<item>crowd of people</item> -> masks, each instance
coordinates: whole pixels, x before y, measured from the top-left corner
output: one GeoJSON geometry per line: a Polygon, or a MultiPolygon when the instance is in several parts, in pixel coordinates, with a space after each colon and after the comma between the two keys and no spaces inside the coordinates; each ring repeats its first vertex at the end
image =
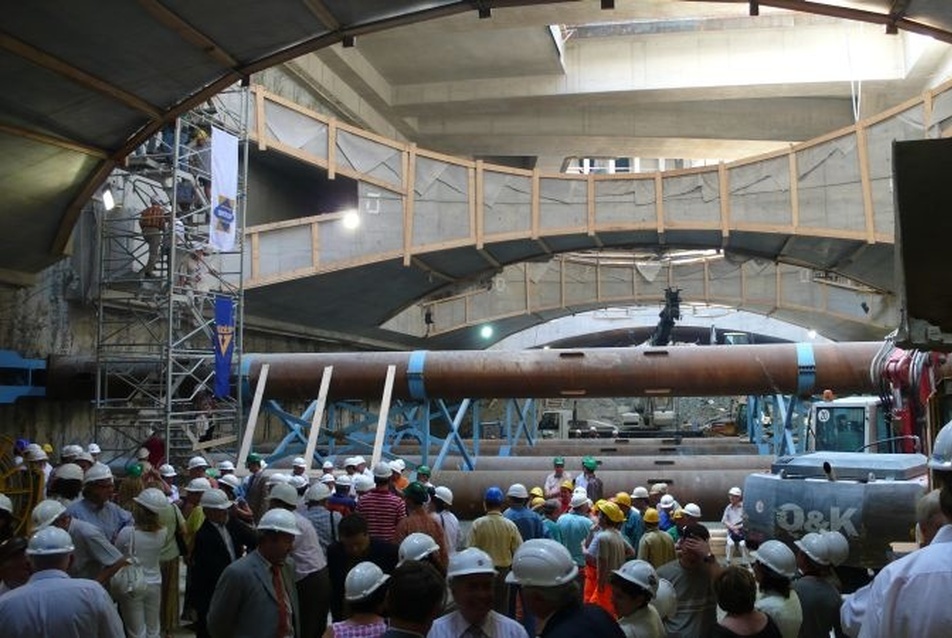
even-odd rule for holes
{"type": "Polygon", "coordinates": [[[45,498],[30,511],[28,535],[14,536],[12,500],[0,494],[0,614],[3,637],[48,636],[159,638],[190,630],[198,637],[331,638],[426,636],[433,638],[555,638],[588,635],[631,638],[756,636],[764,638],[859,637],[940,634],[905,632],[902,627],[925,626],[905,583],[939,586],[952,509],[952,493],[935,491],[922,500],[919,519],[924,541],[934,546],[886,568],[870,585],[841,602],[842,588],[835,569],[849,554],[848,540],[837,532],[810,532],[790,546],[777,540],[766,541],[748,555],[743,530],[742,491],[732,487],[722,518],[729,540],[727,561],[716,560],[697,504],[680,505],[664,483],[642,486],[604,498],[596,460],[586,456],[581,474],[573,480],[559,457],[539,487],[491,486],[483,493],[484,514],[464,527],[453,513],[453,491],[432,483],[430,468],[420,465],[412,473],[401,459],[369,466],[361,456],[325,463],[319,476],[309,476],[304,458],[295,458],[289,472],[268,470],[261,456],[249,454],[243,479],[229,459],[213,465],[201,455],[187,461],[183,476],[144,447],[119,481],[96,457],[97,447],[66,446],[54,465],[51,451],[30,443],[21,449],[23,468],[45,479],[45,498]],[[180,569],[185,569],[184,597],[180,599],[180,569]],[[902,612],[891,609],[896,600],[903,600],[902,612]],[[729,551],[741,549],[736,565],[729,551]]]}

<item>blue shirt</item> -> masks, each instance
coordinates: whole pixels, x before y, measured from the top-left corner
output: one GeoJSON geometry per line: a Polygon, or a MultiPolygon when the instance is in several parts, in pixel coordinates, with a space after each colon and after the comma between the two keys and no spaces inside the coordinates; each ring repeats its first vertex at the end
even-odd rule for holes
{"type": "Polygon", "coordinates": [[[560,516],[557,522],[558,527],[561,532],[563,545],[568,549],[576,565],[581,567],[585,565],[585,560],[582,545],[589,534],[593,525],[592,521],[586,516],[577,514],[573,512],[569,512],[560,516]]]}
{"type": "Polygon", "coordinates": [[[633,548],[637,549],[641,537],[644,533],[644,525],[641,513],[636,508],[632,507],[630,511],[627,519],[621,529],[622,534],[626,538],[633,548]]]}
{"type": "Polygon", "coordinates": [[[96,525],[110,542],[114,542],[120,529],[128,525],[133,525],[132,514],[111,501],[107,501],[101,508],[97,508],[93,503],[84,497],[67,507],[67,513],[74,518],[96,525]]]}
{"type": "Polygon", "coordinates": [[[523,541],[534,539],[540,539],[545,537],[541,517],[537,514],[524,506],[511,506],[503,514],[503,516],[514,523],[519,531],[523,541]]]}

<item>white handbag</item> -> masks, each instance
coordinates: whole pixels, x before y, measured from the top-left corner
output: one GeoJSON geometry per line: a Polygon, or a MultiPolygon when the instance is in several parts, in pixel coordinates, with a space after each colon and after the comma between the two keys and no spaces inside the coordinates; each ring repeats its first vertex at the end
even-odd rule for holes
{"type": "Polygon", "coordinates": [[[130,563],[121,569],[111,577],[109,584],[111,593],[115,596],[133,597],[145,592],[146,586],[144,570],[139,561],[135,553],[135,529],[133,529],[130,544],[130,554],[129,559],[130,563]]]}

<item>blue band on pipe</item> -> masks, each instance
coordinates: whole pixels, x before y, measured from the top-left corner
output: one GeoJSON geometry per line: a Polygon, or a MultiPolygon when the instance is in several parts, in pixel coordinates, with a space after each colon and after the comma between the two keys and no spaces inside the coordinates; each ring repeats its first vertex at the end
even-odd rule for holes
{"type": "Polygon", "coordinates": [[[797,386],[799,395],[804,395],[811,394],[814,389],[816,381],[816,366],[813,348],[811,344],[807,343],[797,343],[796,348],[797,355],[798,377],[797,386]]]}
{"type": "Polygon", "coordinates": [[[425,400],[427,397],[425,388],[424,373],[424,367],[427,351],[419,350],[411,353],[408,363],[407,376],[408,389],[411,397],[416,400],[425,400]]]}
{"type": "Polygon", "coordinates": [[[239,382],[241,385],[241,394],[245,402],[250,402],[250,399],[253,395],[249,377],[251,365],[255,362],[255,357],[251,356],[242,356],[239,372],[239,382]]]}

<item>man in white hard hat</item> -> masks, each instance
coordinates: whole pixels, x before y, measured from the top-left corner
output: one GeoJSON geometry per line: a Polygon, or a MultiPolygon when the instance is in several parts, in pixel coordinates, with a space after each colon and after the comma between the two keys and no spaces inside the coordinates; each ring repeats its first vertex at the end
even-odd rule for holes
{"type": "Polygon", "coordinates": [[[322,470],[324,474],[329,474],[327,473],[333,474],[335,467],[333,462],[329,460],[325,460],[322,464],[322,470]]]}
{"type": "Polygon", "coordinates": [[[739,547],[745,564],[749,562],[744,531],[742,493],[741,487],[731,487],[728,493],[729,503],[725,508],[722,518],[722,522],[727,529],[726,550],[726,563],[730,565],[735,545],[739,547]]]}
{"type": "Polygon", "coordinates": [[[304,476],[306,471],[306,467],[307,465],[303,457],[295,457],[292,462],[292,476],[304,476]]]}
{"type": "Polygon", "coordinates": [[[30,539],[26,552],[33,566],[34,572],[27,584],[0,596],[0,615],[3,638],[34,638],[41,636],[124,638],[123,624],[112,600],[101,585],[90,580],[70,578],[67,573],[74,547],[69,533],[55,526],[50,526],[35,533],[30,539]]]}
{"type": "Polygon", "coordinates": [[[175,481],[177,473],[172,465],[168,464],[162,464],[158,469],[160,477],[165,486],[163,490],[166,494],[170,503],[176,504],[180,499],[179,489],[175,481]]]}
{"type": "Polygon", "coordinates": [[[295,585],[299,599],[308,603],[301,608],[300,616],[301,636],[322,636],[325,630],[329,608],[330,590],[330,582],[325,551],[321,544],[315,528],[298,510],[298,492],[289,484],[281,484],[274,487],[269,496],[270,509],[280,509],[292,513],[297,524],[300,534],[295,537],[291,554],[295,570],[295,585]]]}
{"type": "Polygon", "coordinates": [[[612,616],[598,605],[580,604],[580,595],[576,578],[578,569],[569,551],[558,542],[548,539],[535,539],[524,542],[516,552],[507,581],[521,586],[528,610],[537,618],[544,619],[544,626],[540,635],[543,638],[577,638],[581,636],[597,636],[601,638],[624,638],[624,634],[612,616]]]}
{"type": "Polygon", "coordinates": [[[445,546],[449,555],[452,556],[460,547],[461,538],[460,533],[460,524],[458,518],[450,509],[453,503],[453,492],[447,486],[437,486],[434,491],[434,495],[432,500],[433,508],[430,516],[439,523],[443,531],[445,540],[445,546]]]}
{"type": "Polygon", "coordinates": [[[446,593],[446,586],[444,578],[431,564],[419,561],[409,560],[397,567],[391,576],[387,593],[386,604],[389,614],[387,631],[381,634],[381,638],[412,638],[426,635],[443,607],[446,593]]]}
{"type": "Polygon", "coordinates": [[[361,455],[356,455],[354,459],[356,463],[356,470],[358,474],[362,474],[369,478],[373,479],[373,473],[371,469],[367,466],[367,462],[365,458],[361,455]]]}
{"type": "Polygon", "coordinates": [[[371,537],[388,542],[394,542],[397,524],[406,516],[406,508],[404,500],[390,491],[392,465],[380,461],[374,468],[375,488],[363,496],[357,504],[356,511],[366,518],[371,537]]]}
{"type": "Polygon", "coordinates": [[[67,506],[79,499],[82,489],[82,483],[84,476],[84,472],[81,467],[74,463],[64,463],[57,467],[52,474],[51,481],[47,488],[48,497],[57,500],[67,506]]]}
{"type": "Polygon", "coordinates": [[[207,460],[201,456],[197,456],[190,458],[187,464],[188,475],[188,479],[200,478],[205,477],[207,479],[206,472],[209,467],[207,460]]]}
{"type": "Polygon", "coordinates": [[[559,517],[556,522],[559,529],[563,544],[570,553],[577,568],[577,579],[580,588],[580,592],[584,590],[584,577],[585,557],[583,549],[583,544],[591,532],[595,524],[589,514],[591,507],[585,491],[581,489],[577,492],[573,492],[570,503],[570,510],[559,517]]]}
{"type": "Polygon", "coordinates": [[[659,579],[653,566],[645,561],[639,560],[629,560],[618,569],[613,571],[609,578],[612,589],[612,603],[619,618],[618,622],[628,638],[664,638],[666,634],[660,615],[650,603],[657,594],[659,579]]]}
{"type": "Polygon", "coordinates": [[[128,563],[122,553],[111,543],[106,538],[98,527],[88,522],[72,518],[62,504],[54,500],[44,500],[37,504],[31,512],[31,521],[34,532],[53,526],[60,528],[70,534],[74,547],[73,556],[68,571],[71,577],[93,579],[105,586],[113,575],[128,563]]]}
{"type": "Polygon", "coordinates": [[[338,527],[342,517],[340,513],[327,509],[326,504],[331,494],[326,484],[318,482],[309,487],[305,495],[305,503],[307,508],[303,515],[315,529],[322,548],[326,554],[327,548],[338,539],[338,527]]]}
{"type": "Polygon", "coordinates": [[[71,517],[96,525],[110,542],[114,542],[119,530],[123,527],[133,523],[131,513],[111,501],[114,490],[114,478],[109,467],[101,463],[96,463],[85,473],[83,483],[83,497],[69,506],[67,510],[71,517]]]}
{"type": "Polygon", "coordinates": [[[491,636],[495,638],[528,638],[526,631],[518,622],[493,610],[493,584],[496,573],[490,556],[478,548],[469,548],[450,556],[447,575],[450,590],[457,607],[456,611],[436,619],[426,638],[457,638],[470,635],[491,636]],[[483,633],[465,633],[472,627],[483,633]]]}
{"type": "Polygon", "coordinates": [[[196,612],[196,620],[194,627],[197,638],[210,638],[207,626],[206,619],[213,594],[219,579],[225,568],[249,551],[253,551],[256,545],[256,539],[253,532],[249,527],[246,532],[239,522],[229,522],[229,512],[232,502],[221,489],[210,489],[201,494],[200,504],[204,513],[205,519],[195,536],[192,563],[189,568],[190,585],[189,590],[190,600],[196,612]]]}
{"type": "Polygon", "coordinates": [[[391,470],[391,490],[400,495],[409,483],[409,479],[403,475],[406,468],[406,463],[401,459],[395,459],[388,464],[391,470]]]}
{"type": "Polygon", "coordinates": [[[207,625],[212,637],[259,638],[302,636],[300,629],[300,608],[294,581],[294,567],[287,559],[293,547],[294,539],[301,533],[292,512],[280,508],[266,511],[258,523],[259,541],[257,549],[227,566],[220,577],[211,601],[207,618],[207,625]]]}
{"type": "Polygon", "coordinates": [[[392,543],[370,537],[366,519],[358,513],[343,517],[338,528],[339,540],[330,545],[327,552],[328,566],[332,583],[330,605],[334,622],[346,619],[344,600],[345,583],[348,572],[359,563],[367,561],[377,565],[384,573],[391,574],[398,563],[398,546],[392,543]]]}
{"type": "Polygon", "coordinates": [[[101,453],[101,449],[99,445],[94,442],[90,442],[87,448],[87,453],[91,455],[94,463],[99,462],[99,456],[101,453]]]}

